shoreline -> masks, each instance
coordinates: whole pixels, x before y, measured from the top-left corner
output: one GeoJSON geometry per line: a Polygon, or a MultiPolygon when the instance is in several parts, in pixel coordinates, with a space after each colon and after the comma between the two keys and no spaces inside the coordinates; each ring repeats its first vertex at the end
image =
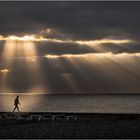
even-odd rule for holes
{"type": "Polygon", "coordinates": [[[87,118],[92,120],[95,117],[111,117],[116,119],[117,118],[127,118],[136,117],[140,117],[140,114],[136,113],[84,113],[76,112],[78,113],[74,112],[0,112],[0,120],[8,120],[12,119],[15,120],[13,119],[22,120],[31,120],[29,121],[33,120],[42,121],[51,120],[55,121],[56,120],[62,120],[60,119],[64,120],[64,118],[68,118],[66,119],[68,122],[69,118],[73,118],[74,121],[75,119],[75,121],[79,119],[87,119],[87,118]],[[50,116],[50,120],[49,118],[50,116]]]}

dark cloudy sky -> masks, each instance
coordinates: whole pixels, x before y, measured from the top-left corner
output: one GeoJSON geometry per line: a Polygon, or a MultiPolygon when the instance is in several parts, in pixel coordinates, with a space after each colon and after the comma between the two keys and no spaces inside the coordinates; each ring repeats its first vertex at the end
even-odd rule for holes
{"type": "Polygon", "coordinates": [[[139,26],[140,22],[140,17],[139,15],[140,11],[139,7],[140,3],[138,2],[0,2],[0,21],[1,25],[0,28],[1,34],[9,34],[37,33],[41,30],[46,29],[47,27],[55,29],[62,33],[67,35],[75,39],[97,39],[112,36],[119,37],[117,38],[126,37],[139,38],[140,34],[139,26]]]}
{"type": "MultiPolygon", "coordinates": [[[[42,37],[50,40],[44,41],[34,42],[36,53],[32,56],[23,54],[22,51],[11,55],[10,60],[10,65],[5,59],[9,57],[7,52],[5,52],[6,44],[5,40],[0,40],[0,80],[1,92],[26,92],[61,93],[136,93],[140,93],[140,40],[139,42],[140,34],[140,2],[108,2],[90,2],[83,1],[79,2],[33,2],[0,2],[0,36],[5,38],[11,35],[22,36],[31,34],[42,37]],[[3,70],[8,70],[8,72],[4,72],[3,70]]],[[[19,47],[23,45],[19,43],[16,47],[19,47]]],[[[30,45],[27,45],[30,51],[30,45]]]]}

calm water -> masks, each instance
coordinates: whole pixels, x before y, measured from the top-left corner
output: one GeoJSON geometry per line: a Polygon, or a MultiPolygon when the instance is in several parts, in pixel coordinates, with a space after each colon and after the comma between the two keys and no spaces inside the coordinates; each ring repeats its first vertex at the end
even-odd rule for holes
{"type": "MultiPolygon", "coordinates": [[[[140,113],[140,95],[20,95],[20,99],[21,105],[20,107],[21,111],[34,112],[34,111],[39,112],[43,111],[46,112],[84,112],[113,113],[140,113]]],[[[16,95],[0,95],[0,111],[12,111],[14,99],[16,95]]]]}

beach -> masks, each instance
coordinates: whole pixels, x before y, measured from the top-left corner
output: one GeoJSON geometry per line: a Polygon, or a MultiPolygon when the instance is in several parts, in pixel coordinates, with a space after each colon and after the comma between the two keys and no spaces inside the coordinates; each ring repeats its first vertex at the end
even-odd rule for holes
{"type": "Polygon", "coordinates": [[[60,138],[58,139],[67,138],[98,138],[107,138],[105,139],[112,138],[122,138],[120,139],[129,138],[140,138],[140,132],[139,134],[140,126],[140,114],[113,114],[107,113],[109,114],[103,113],[65,113],[55,112],[51,113],[51,112],[46,113],[42,112],[38,113],[34,112],[30,113],[21,112],[23,113],[11,113],[1,112],[0,115],[1,116],[0,121],[0,138],[60,138]],[[6,114],[8,115],[3,115],[6,114]],[[13,117],[8,117],[11,116],[13,117]]]}

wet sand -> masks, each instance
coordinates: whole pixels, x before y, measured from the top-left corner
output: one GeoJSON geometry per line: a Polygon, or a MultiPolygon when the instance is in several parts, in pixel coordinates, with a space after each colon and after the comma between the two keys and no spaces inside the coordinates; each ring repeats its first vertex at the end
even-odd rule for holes
{"type": "Polygon", "coordinates": [[[105,139],[112,138],[132,138],[130,139],[136,138],[140,138],[140,114],[106,114],[84,113],[9,113],[1,112],[0,115],[0,138],[55,138],[80,138],[78,139],[87,138],[107,138],[105,139]],[[13,117],[8,117],[11,116],[13,117]]]}

